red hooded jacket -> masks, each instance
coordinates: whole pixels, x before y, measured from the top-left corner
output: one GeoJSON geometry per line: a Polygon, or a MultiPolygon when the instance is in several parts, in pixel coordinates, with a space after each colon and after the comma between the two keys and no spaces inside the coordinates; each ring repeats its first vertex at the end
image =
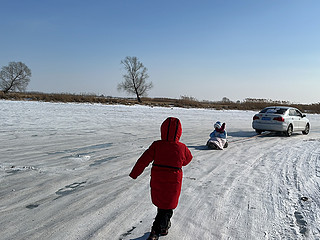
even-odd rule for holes
{"type": "Polygon", "coordinates": [[[192,159],[192,154],[185,144],[179,142],[182,132],[182,128],[179,119],[170,117],[163,122],[161,126],[161,140],[155,141],[142,155],[137,161],[130,174],[133,179],[137,178],[153,160],[153,165],[151,171],[151,179],[150,183],[151,189],[151,196],[153,204],[162,209],[174,209],[177,207],[182,185],[182,175],[183,177],[182,167],[188,164],[192,159]]]}

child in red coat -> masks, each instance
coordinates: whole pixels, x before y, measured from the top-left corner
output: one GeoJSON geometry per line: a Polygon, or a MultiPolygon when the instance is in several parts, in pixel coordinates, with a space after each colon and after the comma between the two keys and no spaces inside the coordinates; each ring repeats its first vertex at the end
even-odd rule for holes
{"type": "Polygon", "coordinates": [[[153,204],[159,208],[154,222],[152,228],[150,235],[148,239],[158,239],[160,235],[168,235],[168,229],[171,225],[170,220],[173,214],[173,210],[177,207],[182,185],[182,178],[183,174],[182,170],[182,166],[186,166],[192,159],[192,154],[185,144],[179,142],[182,132],[181,124],[179,119],[171,117],[169,117],[161,124],[161,140],[155,141],[150,146],[142,155],[138,160],[130,173],[131,178],[136,179],[153,160],[150,185],[151,187],[151,196],[153,204]]]}

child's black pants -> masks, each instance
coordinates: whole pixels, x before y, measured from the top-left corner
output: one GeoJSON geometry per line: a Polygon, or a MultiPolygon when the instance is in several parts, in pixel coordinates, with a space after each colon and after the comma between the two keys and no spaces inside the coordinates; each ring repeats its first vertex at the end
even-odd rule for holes
{"type": "Polygon", "coordinates": [[[168,228],[169,221],[173,214],[173,210],[171,209],[162,209],[158,208],[156,217],[154,222],[153,223],[152,229],[157,233],[155,234],[160,234],[164,229],[168,228]]]}

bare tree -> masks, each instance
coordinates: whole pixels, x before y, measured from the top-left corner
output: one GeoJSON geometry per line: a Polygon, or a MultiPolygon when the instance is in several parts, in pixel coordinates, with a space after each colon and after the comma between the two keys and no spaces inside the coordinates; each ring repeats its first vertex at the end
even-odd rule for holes
{"type": "Polygon", "coordinates": [[[149,77],[147,73],[147,69],[140,61],[139,62],[137,57],[131,57],[127,56],[124,60],[121,61],[126,71],[126,74],[123,75],[124,80],[122,83],[118,84],[118,90],[121,91],[121,90],[125,91],[129,94],[132,94],[137,96],[137,100],[141,103],[142,102],[140,97],[142,96],[146,96],[149,89],[150,90],[153,86],[152,82],[148,83],[146,83],[146,79],[149,77]]]}
{"type": "Polygon", "coordinates": [[[0,74],[0,89],[5,93],[9,92],[10,91],[25,91],[25,90],[27,86],[30,81],[31,73],[31,71],[24,63],[20,62],[10,62],[8,66],[6,66],[2,67],[0,74]]]}

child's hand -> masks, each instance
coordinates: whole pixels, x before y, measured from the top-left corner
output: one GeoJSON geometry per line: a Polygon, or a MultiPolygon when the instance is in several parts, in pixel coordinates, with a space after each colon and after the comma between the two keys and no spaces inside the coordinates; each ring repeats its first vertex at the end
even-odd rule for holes
{"type": "Polygon", "coordinates": [[[132,179],[136,179],[137,177],[132,176],[132,173],[129,174],[129,175],[132,179]]]}

